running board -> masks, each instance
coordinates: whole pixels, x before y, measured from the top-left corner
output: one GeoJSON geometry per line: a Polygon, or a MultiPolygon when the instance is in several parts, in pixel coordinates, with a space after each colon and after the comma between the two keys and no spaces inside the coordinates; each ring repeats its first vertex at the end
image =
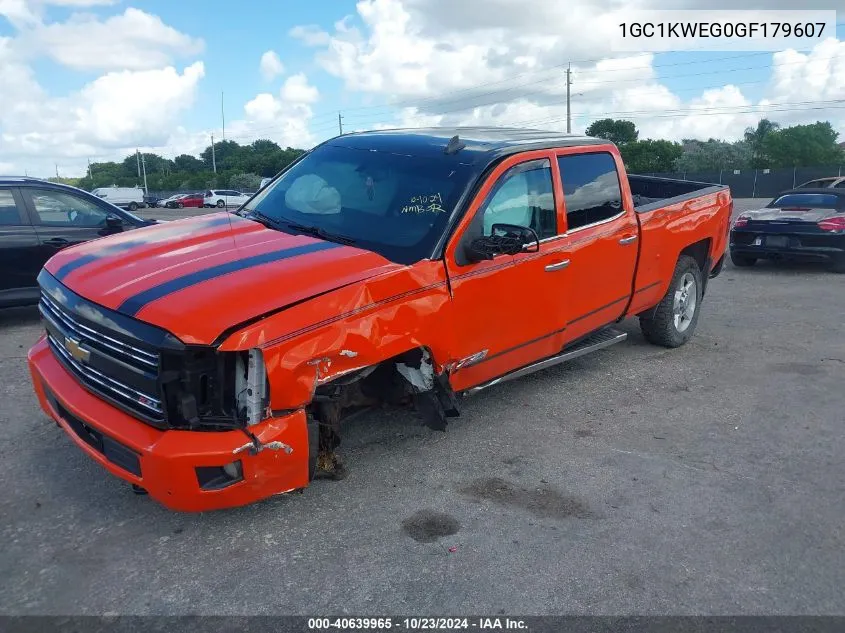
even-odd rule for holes
{"type": "Polygon", "coordinates": [[[624,341],[627,337],[627,333],[611,328],[606,328],[591,335],[574,345],[565,349],[559,354],[520,368],[464,391],[464,395],[471,395],[489,387],[525,376],[532,373],[593,352],[624,341]]]}

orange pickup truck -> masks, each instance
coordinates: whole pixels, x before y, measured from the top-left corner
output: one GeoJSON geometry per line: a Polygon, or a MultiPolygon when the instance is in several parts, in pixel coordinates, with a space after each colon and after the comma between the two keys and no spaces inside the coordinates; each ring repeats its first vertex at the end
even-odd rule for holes
{"type": "Polygon", "coordinates": [[[342,477],[345,470],[338,456],[341,422],[350,412],[375,404],[415,405],[426,425],[444,430],[448,418],[459,414],[461,396],[624,340],[614,323],[638,315],[646,340],[668,347],[683,345],[694,333],[707,283],[722,270],[732,204],[727,186],[627,175],[617,149],[606,141],[533,130],[462,128],[377,131],[345,135],[326,141],[301,157],[234,213],[222,212],[148,227],[62,250],[49,261],[39,276],[45,333],[28,354],[33,381],[41,406],[88,455],[114,474],[173,510],[198,511],[234,506],[306,487],[315,477],[342,477]]]}

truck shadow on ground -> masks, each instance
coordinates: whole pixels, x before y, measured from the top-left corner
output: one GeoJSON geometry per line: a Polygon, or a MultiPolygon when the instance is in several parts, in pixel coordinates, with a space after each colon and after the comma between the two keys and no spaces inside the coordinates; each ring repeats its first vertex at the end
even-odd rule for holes
{"type": "Polygon", "coordinates": [[[27,325],[33,325],[38,323],[41,319],[37,306],[32,306],[16,307],[0,309],[0,328],[27,325]]]}

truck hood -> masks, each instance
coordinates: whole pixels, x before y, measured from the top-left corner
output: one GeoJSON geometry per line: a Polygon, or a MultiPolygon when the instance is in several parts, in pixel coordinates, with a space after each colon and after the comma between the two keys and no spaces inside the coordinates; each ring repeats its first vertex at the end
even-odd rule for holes
{"type": "Polygon", "coordinates": [[[815,223],[824,218],[838,214],[837,210],[828,208],[771,208],[767,207],[743,212],[740,215],[746,216],[753,221],[767,221],[800,222],[815,223]]]}
{"type": "Polygon", "coordinates": [[[226,212],[160,224],[89,242],[61,251],[44,268],[63,284],[86,299],[123,314],[163,328],[190,344],[211,344],[224,332],[243,323],[332,290],[403,267],[369,251],[301,235],[292,235],[268,228],[259,223],[226,212]]]}

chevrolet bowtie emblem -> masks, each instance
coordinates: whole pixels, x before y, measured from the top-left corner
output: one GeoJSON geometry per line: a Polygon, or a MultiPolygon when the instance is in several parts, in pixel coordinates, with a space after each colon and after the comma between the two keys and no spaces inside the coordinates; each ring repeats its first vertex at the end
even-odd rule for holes
{"type": "Polygon", "coordinates": [[[80,342],[74,339],[65,336],[64,343],[65,348],[72,357],[78,362],[88,362],[90,355],[89,351],[81,347],[80,342]]]}

